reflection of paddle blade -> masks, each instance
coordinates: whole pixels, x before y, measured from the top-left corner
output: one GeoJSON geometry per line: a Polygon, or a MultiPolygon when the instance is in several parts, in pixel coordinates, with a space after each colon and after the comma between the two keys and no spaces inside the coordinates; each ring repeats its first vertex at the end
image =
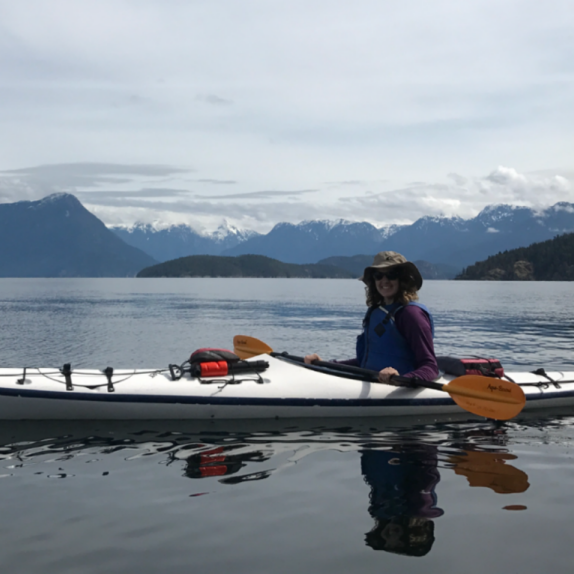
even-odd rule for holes
{"type": "Polygon", "coordinates": [[[274,351],[269,346],[255,338],[243,335],[237,335],[233,337],[234,351],[242,360],[263,354],[270,354],[274,351]]]}
{"type": "Polygon", "coordinates": [[[451,397],[460,407],[485,417],[501,420],[511,419],[520,413],[525,403],[525,396],[523,391],[518,385],[504,380],[476,375],[467,375],[456,378],[445,386],[445,390],[451,393],[451,397]],[[470,396],[464,396],[468,392],[470,396]],[[484,395],[483,399],[480,395],[484,395]]]}
{"type": "Polygon", "coordinates": [[[515,456],[508,453],[500,453],[480,451],[465,451],[466,455],[451,455],[448,459],[454,466],[455,473],[466,477],[471,487],[487,487],[499,494],[518,493],[524,492],[529,488],[528,475],[510,464],[506,464],[506,460],[515,460],[515,456]]]}

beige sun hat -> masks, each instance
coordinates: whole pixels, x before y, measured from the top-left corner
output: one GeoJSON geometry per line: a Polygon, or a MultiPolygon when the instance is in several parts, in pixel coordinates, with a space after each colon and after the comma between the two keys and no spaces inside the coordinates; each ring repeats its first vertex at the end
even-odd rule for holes
{"type": "Polygon", "coordinates": [[[422,287],[423,279],[418,269],[414,263],[410,262],[402,255],[393,251],[384,251],[376,254],[372,265],[365,268],[363,275],[360,279],[367,284],[372,273],[377,270],[382,270],[401,269],[404,273],[412,278],[418,291],[422,287]]]}

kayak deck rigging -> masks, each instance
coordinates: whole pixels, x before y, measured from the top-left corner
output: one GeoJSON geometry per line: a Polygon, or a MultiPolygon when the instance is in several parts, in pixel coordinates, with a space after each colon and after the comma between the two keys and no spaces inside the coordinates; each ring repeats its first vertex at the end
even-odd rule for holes
{"type": "MultiPolygon", "coordinates": [[[[261,372],[235,374],[213,377],[195,377],[187,372],[175,380],[169,367],[156,369],[125,369],[108,367],[102,370],[62,368],[0,368],[0,419],[12,420],[107,419],[126,420],[137,419],[249,419],[394,416],[422,415],[461,415],[463,411],[446,392],[428,388],[396,386],[376,383],[325,368],[299,364],[282,357],[263,355],[247,361],[266,360],[270,367],[261,372]]],[[[536,370],[528,372],[509,372],[508,377],[523,389],[526,399],[524,410],[574,406],[574,372],[536,370]]],[[[445,375],[438,382],[446,385],[454,379],[445,375]]]]}

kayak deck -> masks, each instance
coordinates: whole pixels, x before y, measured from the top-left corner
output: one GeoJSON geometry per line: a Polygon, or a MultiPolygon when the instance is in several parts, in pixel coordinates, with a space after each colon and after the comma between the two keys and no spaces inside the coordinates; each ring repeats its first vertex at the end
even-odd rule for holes
{"type": "MultiPolygon", "coordinates": [[[[113,419],[119,420],[144,419],[247,419],[404,416],[417,415],[459,415],[462,411],[446,392],[424,388],[398,387],[349,378],[325,369],[310,369],[281,358],[259,356],[252,359],[269,361],[269,368],[263,372],[211,378],[193,378],[188,375],[174,381],[169,369],[117,369],[106,373],[100,370],[71,370],[52,368],[0,369],[0,419],[10,420],[113,419]]],[[[574,405],[574,372],[552,371],[543,375],[528,372],[508,373],[509,378],[522,387],[526,397],[525,411],[574,405]]],[[[437,381],[444,385],[454,377],[446,376],[437,381]]]]}

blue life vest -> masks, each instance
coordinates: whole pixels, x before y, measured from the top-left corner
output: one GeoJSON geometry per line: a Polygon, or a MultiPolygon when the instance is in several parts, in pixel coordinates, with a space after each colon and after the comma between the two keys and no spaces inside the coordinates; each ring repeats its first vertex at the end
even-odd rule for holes
{"type": "MultiPolygon", "coordinates": [[[[378,371],[386,367],[393,367],[402,375],[416,369],[414,354],[408,343],[396,326],[395,314],[405,307],[397,303],[369,309],[363,323],[363,332],[357,339],[357,360],[362,368],[378,371]]],[[[413,305],[423,309],[429,318],[432,332],[434,337],[434,325],[432,315],[424,305],[416,302],[411,302],[406,305],[413,305]]]]}
{"type": "Polygon", "coordinates": [[[361,471],[367,484],[371,487],[369,513],[374,519],[383,520],[401,516],[435,518],[444,514],[443,510],[437,507],[437,497],[434,489],[440,480],[437,461],[437,449],[429,445],[417,446],[405,445],[398,451],[365,450],[361,452],[361,471]]]}

